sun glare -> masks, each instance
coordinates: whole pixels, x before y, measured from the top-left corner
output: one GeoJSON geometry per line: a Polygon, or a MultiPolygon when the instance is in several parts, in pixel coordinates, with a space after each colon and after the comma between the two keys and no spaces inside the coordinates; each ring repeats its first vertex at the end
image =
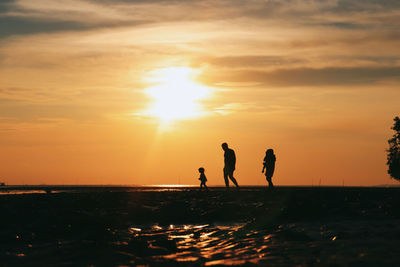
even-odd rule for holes
{"type": "Polygon", "coordinates": [[[150,108],[145,113],[146,115],[155,117],[161,120],[161,122],[165,124],[175,120],[198,117],[204,114],[204,109],[199,101],[208,97],[211,93],[211,88],[198,84],[194,80],[199,73],[199,71],[191,68],[183,67],[173,67],[163,69],[156,70],[149,73],[148,81],[154,84],[154,85],[146,89],[145,93],[153,98],[153,102],[150,108]]]}

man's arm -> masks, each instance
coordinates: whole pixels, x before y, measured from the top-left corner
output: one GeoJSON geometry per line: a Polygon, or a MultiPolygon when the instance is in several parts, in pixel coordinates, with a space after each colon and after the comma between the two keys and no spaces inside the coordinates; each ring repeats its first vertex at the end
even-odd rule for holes
{"type": "Polygon", "coordinates": [[[235,169],[236,161],[236,156],[234,150],[232,150],[232,160],[231,158],[232,162],[232,165],[235,169]]]}

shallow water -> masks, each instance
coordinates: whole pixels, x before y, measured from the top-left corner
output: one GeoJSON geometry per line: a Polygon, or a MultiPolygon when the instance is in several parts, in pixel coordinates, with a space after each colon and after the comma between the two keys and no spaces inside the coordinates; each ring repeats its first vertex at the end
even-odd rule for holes
{"type": "MultiPolygon", "coordinates": [[[[162,227],[155,225],[150,228],[131,228],[131,237],[130,242],[136,243],[138,242],[143,244],[146,251],[143,253],[149,255],[156,254],[152,256],[153,260],[161,259],[166,260],[173,260],[179,262],[203,262],[207,265],[219,264],[222,260],[225,264],[241,264],[247,261],[256,263],[261,256],[252,253],[260,248],[258,240],[264,243],[264,239],[257,238],[253,238],[249,235],[242,239],[235,236],[244,225],[225,226],[227,225],[171,225],[167,227],[162,227]]],[[[125,244],[129,247],[129,242],[125,244]]]]}
{"type": "Polygon", "coordinates": [[[377,263],[390,265],[398,263],[398,248],[394,248],[388,253],[387,248],[397,245],[400,234],[399,221],[376,222],[356,221],[343,221],[334,223],[313,223],[285,224],[265,230],[259,230],[249,229],[247,224],[225,225],[177,225],[163,226],[155,225],[148,227],[139,226],[130,228],[124,237],[120,237],[126,241],[115,243],[116,249],[131,256],[131,263],[139,264],[152,263],[165,263],[181,262],[207,266],[218,265],[243,265],[260,264],[274,266],[283,266],[300,265],[300,266],[333,264],[372,265],[377,263]],[[382,254],[391,256],[385,259],[380,258],[382,254]]]}
{"type": "Polygon", "coordinates": [[[27,194],[42,194],[46,193],[45,191],[41,190],[15,190],[9,191],[3,190],[5,191],[0,191],[0,195],[10,195],[27,194]]]}
{"type": "Polygon", "coordinates": [[[400,266],[400,212],[397,206],[400,200],[399,191],[382,189],[325,189],[317,190],[304,188],[278,189],[273,192],[258,189],[226,192],[220,189],[203,192],[192,190],[171,191],[85,192],[50,194],[0,195],[0,208],[2,215],[0,222],[0,266],[133,266],[137,265],[162,266],[203,266],[226,265],[305,266],[345,265],[350,266],[400,266]]]}

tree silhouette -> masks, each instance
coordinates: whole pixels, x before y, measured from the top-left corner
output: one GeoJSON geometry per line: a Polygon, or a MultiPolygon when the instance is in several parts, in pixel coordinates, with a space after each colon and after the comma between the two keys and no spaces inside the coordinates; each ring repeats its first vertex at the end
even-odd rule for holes
{"type": "Polygon", "coordinates": [[[389,149],[387,150],[388,154],[387,158],[388,172],[392,178],[396,179],[396,180],[400,181],[400,119],[398,116],[394,118],[395,123],[393,127],[392,128],[395,132],[395,133],[392,138],[388,140],[389,145],[389,149]]]}

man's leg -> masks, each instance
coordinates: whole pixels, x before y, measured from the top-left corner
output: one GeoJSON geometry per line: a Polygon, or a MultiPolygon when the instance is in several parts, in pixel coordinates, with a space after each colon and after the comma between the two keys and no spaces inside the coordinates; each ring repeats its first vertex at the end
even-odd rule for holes
{"type": "Polygon", "coordinates": [[[273,188],[274,187],[272,182],[272,178],[273,177],[267,176],[267,180],[269,184],[269,188],[273,188]]]}
{"type": "Polygon", "coordinates": [[[228,172],[224,167],[223,174],[224,172],[224,178],[226,187],[229,187],[228,172]]]}
{"type": "Polygon", "coordinates": [[[239,187],[239,186],[236,180],[233,176],[233,171],[230,171],[228,177],[229,175],[229,179],[237,186],[235,187],[239,187]]]}

